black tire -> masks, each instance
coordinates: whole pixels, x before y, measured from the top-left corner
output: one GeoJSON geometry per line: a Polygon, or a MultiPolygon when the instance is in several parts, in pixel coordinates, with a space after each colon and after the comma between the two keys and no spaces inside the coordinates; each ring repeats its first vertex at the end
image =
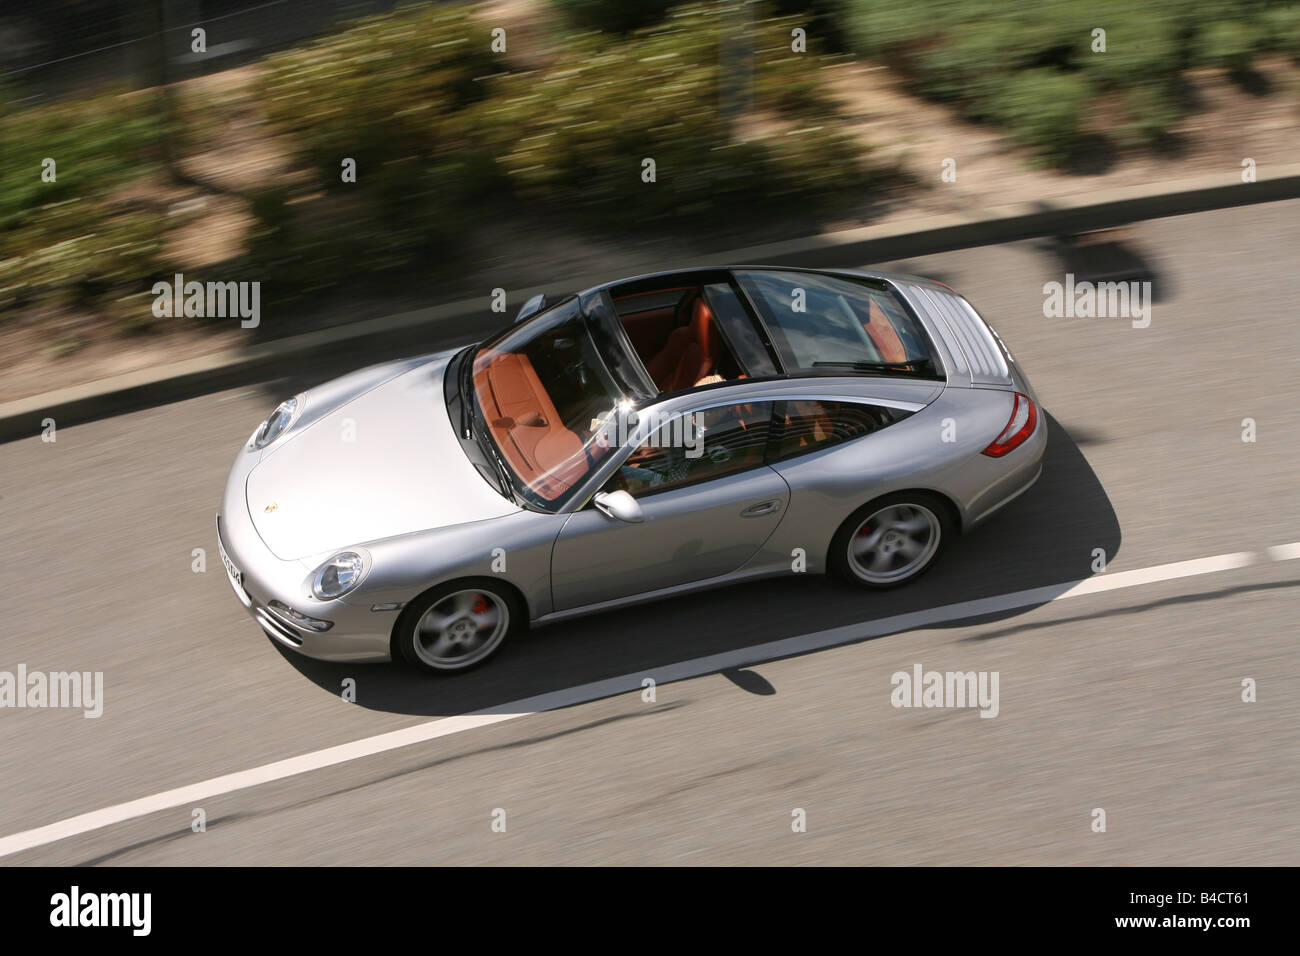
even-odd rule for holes
{"type": "Polygon", "coordinates": [[[847,518],[836,532],[829,547],[827,563],[832,573],[843,580],[864,588],[881,590],[899,587],[914,581],[935,565],[957,530],[950,503],[938,495],[922,491],[908,491],[883,496],[864,505],[847,518]],[[872,516],[880,516],[880,523],[874,529],[862,527],[872,516]],[[917,556],[909,562],[910,550],[920,542],[917,556]],[[875,533],[875,545],[863,550],[875,533]],[[915,524],[916,532],[903,530],[915,524]],[[850,549],[856,538],[857,546],[850,549]]]}
{"type": "Polygon", "coordinates": [[[497,654],[511,636],[526,626],[525,606],[514,589],[490,578],[468,578],[439,585],[423,593],[408,604],[395,624],[391,639],[391,655],[394,661],[403,661],[422,672],[442,675],[463,673],[481,665],[497,654]],[[485,633],[495,613],[498,626],[485,633]]]}

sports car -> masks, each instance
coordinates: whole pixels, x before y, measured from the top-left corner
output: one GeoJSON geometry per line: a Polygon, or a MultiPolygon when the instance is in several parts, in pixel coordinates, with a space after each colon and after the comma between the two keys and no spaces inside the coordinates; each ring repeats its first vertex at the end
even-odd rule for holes
{"type": "Polygon", "coordinates": [[[729,266],[626,278],[573,294],[533,297],[511,325],[482,343],[366,368],[289,398],[261,423],[235,457],[216,522],[219,550],[230,584],[246,609],[272,639],[309,657],[341,661],[398,660],[433,674],[464,671],[489,659],[522,629],[633,603],[766,576],[827,572],[868,590],[906,585],[932,568],[948,544],[1031,487],[1041,472],[1047,429],[1029,381],[999,337],[963,296],[935,280],[863,271],[729,266]]]}

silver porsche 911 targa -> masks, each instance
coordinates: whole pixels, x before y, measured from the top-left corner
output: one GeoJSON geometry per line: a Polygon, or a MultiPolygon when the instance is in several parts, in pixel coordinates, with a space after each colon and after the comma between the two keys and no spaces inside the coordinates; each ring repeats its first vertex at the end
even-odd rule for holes
{"type": "Polygon", "coordinates": [[[401,660],[433,673],[462,671],[484,661],[521,627],[761,576],[827,571],[869,589],[908,583],[932,567],[947,543],[1025,491],[1039,476],[1048,432],[1031,386],[1003,343],[963,297],[941,283],[909,276],[767,267],[736,267],[651,274],[525,305],[514,325],[481,344],[363,369],[288,399],[276,408],[238,453],[216,521],[220,555],[236,595],[271,638],[307,656],[338,661],[401,660]]]}

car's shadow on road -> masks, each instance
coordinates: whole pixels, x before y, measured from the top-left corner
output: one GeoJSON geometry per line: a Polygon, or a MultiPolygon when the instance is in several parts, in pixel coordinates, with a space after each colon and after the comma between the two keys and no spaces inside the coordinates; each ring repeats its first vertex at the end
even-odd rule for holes
{"type": "MultiPolygon", "coordinates": [[[[798,575],[723,588],[537,628],[517,638],[482,668],[456,677],[425,677],[397,665],[346,665],[317,662],[281,649],[285,661],[331,694],[338,695],[344,678],[356,679],[357,704],[373,710],[420,715],[452,715],[487,709],[507,709],[511,702],[621,675],[646,674],[674,663],[828,629],[1034,588],[1059,586],[1091,576],[1096,548],[1111,562],[1121,546],[1121,530],[1111,502],[1075,441],[1060,423],[1048,416],[1050,430],[1043,475],[1037,484],[990,521],[954,543],[939,565],[912,586],[888,592],[864,592],[818,575],[798,575]]],[[[1026,613],[1030,606],[979,616],[980,623],[989,625],[1026,613]]],[[[732,681],[745,688],[744,672],[731,672],[732,681]]],[[[946,622],[946,627],[973,621],[968,618],[946,622]]],[[[1079,432],[1082,442],[1098,440],[1079,432]]]]}

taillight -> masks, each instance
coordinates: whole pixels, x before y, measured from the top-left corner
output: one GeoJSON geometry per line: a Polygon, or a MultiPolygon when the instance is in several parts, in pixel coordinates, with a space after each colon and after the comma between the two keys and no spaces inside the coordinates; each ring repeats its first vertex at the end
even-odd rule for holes
{"type": "Polygon", "coordinates": [[[991,457],[1002,457],[1022,444],[1035,431],[1037,420],[1037,411],[1033,402],[1025,394],[1015,392],[1013,409],[1010,419],[1001,434],[987,447],[981,453],[991,457]]]}

